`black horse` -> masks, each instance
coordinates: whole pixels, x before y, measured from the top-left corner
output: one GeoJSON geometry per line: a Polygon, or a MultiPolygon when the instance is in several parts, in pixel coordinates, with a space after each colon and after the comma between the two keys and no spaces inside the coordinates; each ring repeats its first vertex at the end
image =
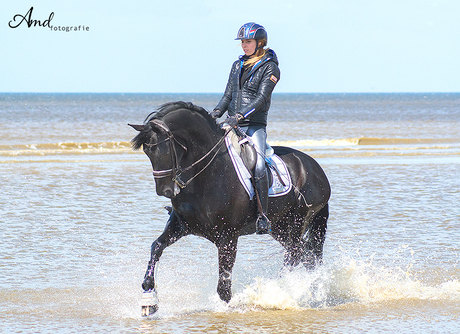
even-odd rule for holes
{"type": "MultiPolygon", "coordinates": [[[[151,249],[151,256],[142,286],[145,292],[154,291],[154,269],[164,249],[184,236],[192,234],[203,237],[215,244],[218,249],[219,273],[217,292],[222,300],[229,302],[232,296],[231,289],[231,276],[236,256],[238,239],[240,235],[254,234],[257,215],[257,200],[251,200],[239,180],[226,147],[223,143],[225,132],[209,115],[206,110],[191,103],[175,102],[163,105],[159,110],[149,115],[143,125],[130,125],[140,133],[132,141],[133,149],[137,150],[142,147],[152,164],[157,194],[171,199],[170,216],[164,231],[153,243],[151,249]]],[[[300,151],[285,147],[274,147],[275,152],[288,166],[293,185],[292,189],[287,195],[270,198],[267,215],[272,224],[271,236],[285,247],[284,265],[295,266],[302,262],[307,269],[313,269],[317,263],[321,263],[328,218],[328,202],[330,195],[330,186],[324,171],[314,159],[300,151]]]]}

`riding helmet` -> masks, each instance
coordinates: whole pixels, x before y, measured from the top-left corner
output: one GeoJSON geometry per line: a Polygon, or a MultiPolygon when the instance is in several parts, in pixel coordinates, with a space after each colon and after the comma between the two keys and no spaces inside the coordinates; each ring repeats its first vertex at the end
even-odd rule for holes
{"type": "Polygon", "coordinates": [[[267,33],[264,27],[254,22],[249,22],[245,24],[238,30],[238,31],[236,40],[249,39],[257,39],[255,40],[263,39],[267,39],[268,38],[267,33]]]}

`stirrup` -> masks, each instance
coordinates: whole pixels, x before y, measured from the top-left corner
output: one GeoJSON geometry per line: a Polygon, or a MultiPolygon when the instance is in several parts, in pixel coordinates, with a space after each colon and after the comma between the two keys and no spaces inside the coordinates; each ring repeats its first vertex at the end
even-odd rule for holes
{"type": "Polygon", "coordinates": [[[258,216],[256,223],[256,234],[262,235],[263,234],[270,234],[271,232],[271,224],[269,220],[264,213],[260,213],[258,216]]]}

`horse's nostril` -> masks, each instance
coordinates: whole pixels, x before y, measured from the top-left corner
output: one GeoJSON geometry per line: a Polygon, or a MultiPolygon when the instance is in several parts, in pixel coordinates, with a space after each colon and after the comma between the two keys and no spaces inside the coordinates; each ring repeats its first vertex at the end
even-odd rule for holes
{"type": "Polygon", "coordinates": [[[172,198],[173,196],[173,191],[169,188],[167,188],[163,190],[163,195],[168,198],[172,198]]]}
{"type": "Polygon", "coordinates": [[[157,195],[166,197],[167,198],[171,199],[175,196],[174,191],[172,186],[165,184],[158,184],[158,181],[156,184],[156,191],[157,195]]]}

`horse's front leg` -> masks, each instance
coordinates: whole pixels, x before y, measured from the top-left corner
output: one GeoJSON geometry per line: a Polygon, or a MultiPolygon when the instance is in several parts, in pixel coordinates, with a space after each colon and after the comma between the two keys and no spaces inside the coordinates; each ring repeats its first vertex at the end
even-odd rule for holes
{"type": "Polygon", "coordinates": [[[221,242],[217,245],[218,249],[219,267],[219,277],[217,289],[217,292],[221,300],[222,300],[228,303],[232,297],[231,287],[232,283],[231,278],[232,274],[232,270],[235,262],[237,249],[237,238],[231,238],[221,242]]]}
{"type": "Polygon", "coordinates": [[[188,234],[188,229],[177,214],[169,208],[167,208],[170,212],[170,216],[168,220],[167,224],[162,234],[152,243],[151,250],[151,255],[147,270],[142,285],[143,290],[147,292],[155,289],[154,272],[156,263],[158,262],[165,248],[171,245],[184,236],[188,234]]]}

